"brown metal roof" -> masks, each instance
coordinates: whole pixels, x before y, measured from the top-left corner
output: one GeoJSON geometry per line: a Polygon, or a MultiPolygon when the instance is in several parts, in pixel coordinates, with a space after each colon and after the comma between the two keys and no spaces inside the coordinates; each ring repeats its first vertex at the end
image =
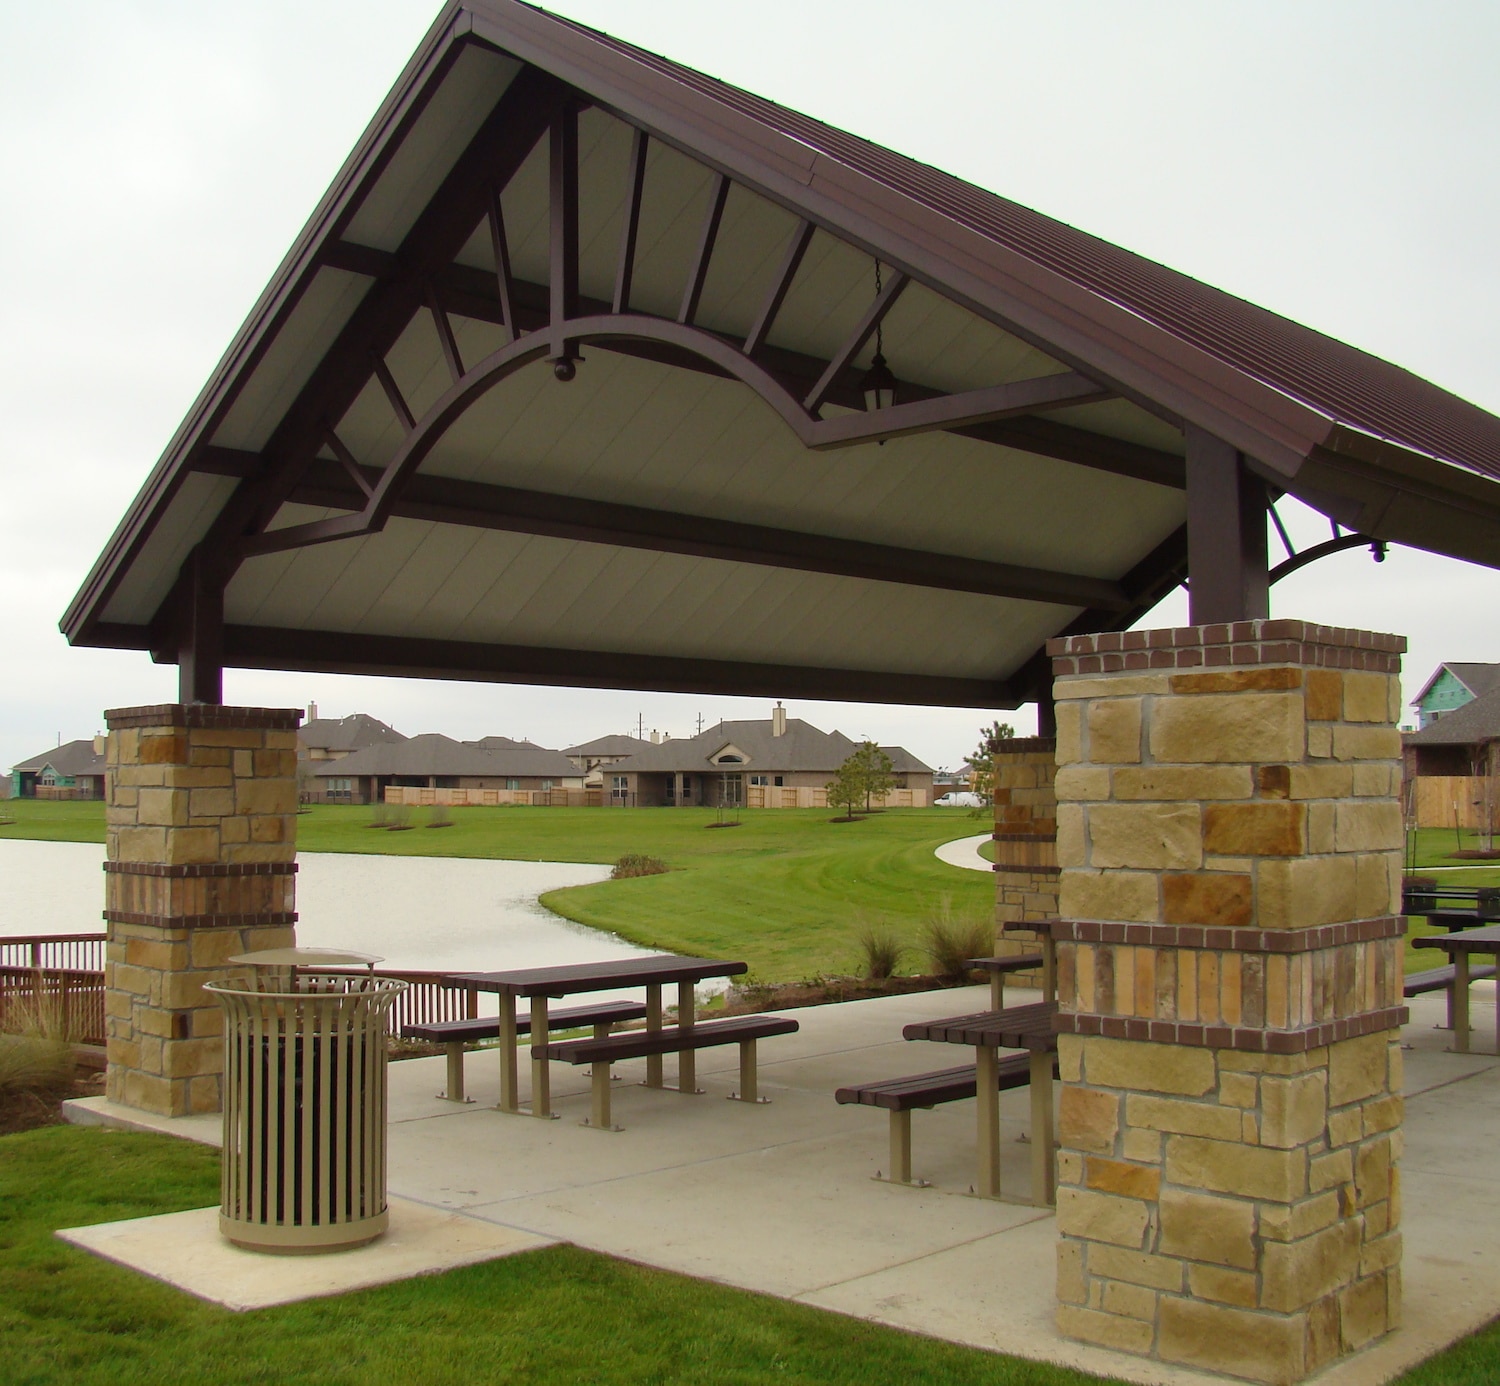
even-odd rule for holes
{"type": "Polygon", "coordinates": [[[547,18],[762,125],[794,139],[910,199],[1010,249],[1343,424],[1491,477],[1500,478],[1500,418],[1400,367],[928,165],[574,21],[550,14],[547,18]]]}

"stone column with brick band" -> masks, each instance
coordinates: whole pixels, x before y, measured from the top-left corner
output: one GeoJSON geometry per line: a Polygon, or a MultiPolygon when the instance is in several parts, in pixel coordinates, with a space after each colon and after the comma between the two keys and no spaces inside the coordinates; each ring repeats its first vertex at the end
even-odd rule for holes
{"type": "MultiPolygon", "coordinates": [[[[1025,926],[1054,920],[1058,913],[1058,867],[1056,853],[1055,738],[1035,737],[1002,740],[992,758],[996,892],[996,957],[1040,951],[1041,935],[1025,926]]],[[[1014,978],[1041,985],[1041,977],[1019,972],[1014,978]]]]}
{"type": "Polygon", "coordinates": [[[110,731],[107,755],[106,965],[107,1097],[114,1102],[167,1116],[218,1110],[221,1104],[222,1012],[202,990],[202,982],[225,974],[224,959],[239,952],[294,944],[297,711],[190,704],[116,709],[105,714],[110,731]]]}
{"type": "Polygon", "coordinates": [[[1065,1336],[1278,1385],[1297,1381],[1394,1328],[1399,1320],[1402,970],[1399,668],[1404,639],[1284,619],[1069,638],[1052,641],[1057,705],[1058,858],[1062,868],[1057,953],[1061,1073],[1058,1322],[1065,1336]]]}

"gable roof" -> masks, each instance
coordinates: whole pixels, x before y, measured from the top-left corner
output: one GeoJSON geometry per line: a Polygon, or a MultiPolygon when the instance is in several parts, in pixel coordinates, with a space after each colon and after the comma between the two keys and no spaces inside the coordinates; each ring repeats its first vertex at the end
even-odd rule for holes
{"type": "Polygon", "coordinates": [[[105,757],[94,750],[94,742],[91,738],[70,741],[14,766],[12,772],[42,773],[49,765],[57,773],[66,777],[104,775],[106,771],[105,757]]]}
{"type": "MultiPolygon", "coordinates": [[[[788,718],[784,735],[774,736],[771,719],[722,722],[691,738],[677,738],[647,747],[631,757],[627,770],[640,773],[712,773],[727,768],[737,772],[758,773],[812,772],[833,774],[859,745],[838,731],[825,732],[802,719],[788,718]],[[723,768],[712,759],[730,746],[745,757],[743,763],[723,768]]],[[[931,769],[902,747],[884,747],[897,773],[925,772],[931,769]]]]}
{"type": "Polygon", "coordinates": [[[517,742],[500,748],[459,741],[441,734],[427,733],[400,742],[373,745],[341,759],[321,765],[313,773],[319,777],[396,776],[466,776],[575,778],[578,770],[560,752],[517,742]]]}
{"type": "Polygon", "coordinates": [[[1183,429],[1201,429],[1241,453],[1273,484],[1365,534],[1500,566],[1500,420],[1407,372],[936,170],[600,33],[510,0],[448,4],[252,313],[62,621],[71,642],[159,650],[193,582],[226,561],[224,660],[238,666],[1008,707],[1034,694],[1047,674],[1041,646],[1060,631],[1126,628],[1181,580],[1185,555],[1183,429]],[[902,385],[895,410],[863,413],[859,388],[876,316],[887,309],[885,338],[902,385]],[[614,269],[631,205],[651,222],[629,278],[614,269]],[[581,191],[548,209],[549,138],[581,191]],[[878,305],[868,282],[877,259],[888,272],[878,305]]]}
{"type": "Polygon", "coordinates": [[[1412,700],[1412,704],[1420,704],[1438,681],[1445,670],[1477,698],[1500,685],[1500,663],[1454,662],[1441,663],[1412,700]]]}
{"type": "Polygon", "coordinates": [[[564,748],[563,755],[585,757],[596,755],[603,756],[630,756],[654,744],[651,741],[622,734],[610,734],[579,745],[564,748]]]}
{"type": "Polygon", "coordinates": [[[404,735],[383,722],[364,713],[354,713],[341,718],[317,718],[303,724],[298,730],[299,743],[304,747],[336,751],[351,751],[372,745],[405,740],[404,735]]]}
{"type": "Polygon", "coordinates": [[[1403,744],[1421,746],[1452,745],[1473,745],[1500,739],[1500,686],[1493,686],[1473,700],[1439,717],[1424,728],[1403,737],[1403,744]]]}

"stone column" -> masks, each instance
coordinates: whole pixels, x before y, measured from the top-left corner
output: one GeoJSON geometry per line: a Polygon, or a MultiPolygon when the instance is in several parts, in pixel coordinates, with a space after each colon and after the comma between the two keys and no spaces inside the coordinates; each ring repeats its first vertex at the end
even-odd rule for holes
{"type": "MultiPolygon", "coordinates": [[[[1003,740],[992,759],[996,888],[996,957],[1041,951],[1041,936],[1024,925],[1054,920],[1058,913],[1058,868],[1056,850],[1055,739],[1048,736],[1003,740]]],[[[1017,973],[1013,978],[1041,986],[1041,977],[1031,973],[1017,973]]]]}
{"type": "Polygon", "coordinates": [[[1062,867],[1058,956],[1062,1080],[1059,1167],[1059,1329],[1072,1338],[1269,1383],[1294,1383],[1399,1323],[1402,968],[1399,665],[1404,639],[1283,619],[1069,638],[1052,642],[1058,721],[1058,856],[1062,867]]]}
{"type": "Polygon", "coordinates": [[[106,961],[107,1095],[111,1101],[167,1116],[219,1110],[222,1063],[221,1011],[202,990],[202,983],[225,972],[223,959],[241,951],[293,945],[296,806],[296,732],[300,711],[191,704],[116,709],[106,714],[110,732],[107,759],[106,961]]]}

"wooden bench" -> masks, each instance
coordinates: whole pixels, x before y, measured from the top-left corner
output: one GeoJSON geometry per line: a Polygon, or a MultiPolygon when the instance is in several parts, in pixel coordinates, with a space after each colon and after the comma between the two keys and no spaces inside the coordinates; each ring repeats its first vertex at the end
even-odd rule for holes
{"type": "Polygon", "coordinates": [[[613,1062],[672,1053],[680,1054],[732,1043],[739,1044],[740,1088],[731,1098],[752,1103],[759,1102],[755,1042],[763,1038],[797,1032],[799,1022],[783,1016],[751,1015],[652,1030],[637,1030],[601,1038],[561,1041],[533,1047],[533,1055],[550,1060],[592,1065],[592,1095],[590,1124],[604,1130],[622,1129],[612,1125],[610,1112],[611,1066],[613,1062]]]}
{"type": "MultiPolygon", "coordinates": [[[[977,1095],[977,1071],[975,1065],[963,1065],[948,1069],[838,1088],[835,1094],[837,1103],[867,1105],[888,1110],[890,1119],[890,1182],[927,1187],[928,1181],[911,1179],[911,1111],[918,1108],[928,1109],[944,1103],[972,1098],[977,1095]]],[[[999,1092],[1028,1086],[1030,1079],[1030,1055],[1024,1052],[1001,1058],[997,1065],[999,1092]]]]}
{"type": "MultiPolygon", "coordinates": [[[[421,1040],[443,1045],[447,1060],[447,1090],[438,1098],[462,1103],[472,1101],[465,1096],[464,1065],[464,1045],[500,1037],[500,1022],[498,1016],[402,1025],[401,1038],[421,1040]]],[[[592,1026],[596,1040],[607,1037],[613,1024],[646,1018],[645,1004],[614,999],[554,1012],[549,1017],[549,1027],[560,1030],[592,1026]]],[[[530,1015],[518,1015],[516,1025],[518,1035],[530,1034],[530,1015]]]]}
{"type": "MultiPolygon", "coordinates": [[[[1403,983],[1403,994],[1407,998],[1439,990],[1445,991],[1447,999],[1447,1016],[1445,1029],[1453,1029],[1455,967],[1451,964],[1433,969],[1408,975],[1403,983]]],[[[1471,960],[1469,974],[1469,981],[1496,977],[1497,966],[1485,964],[1477,965],[1471,960]]]]}
{"type": "Polygon", "coordinates": [[[1000,1010],[1004,1008],[1004,994],[1005,978],[1009,973],[1044,969],[1045,959],[1043,953],[1027,953],[1015,955],[996,957],[986,956],[965,960],[965,968],[990,973],[991,1009],[1000,1010]]]}

